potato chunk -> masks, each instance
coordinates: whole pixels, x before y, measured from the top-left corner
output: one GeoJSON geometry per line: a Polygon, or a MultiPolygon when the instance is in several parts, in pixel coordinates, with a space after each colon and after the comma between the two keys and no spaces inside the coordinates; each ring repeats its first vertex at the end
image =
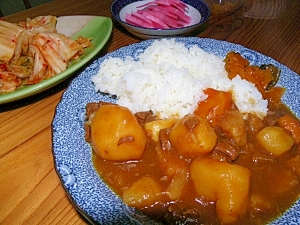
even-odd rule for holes
{"type": "Polygon", "coordinates": [[[117,161],[121,161],[138,159],[142,156],[147,140],[146,135],[142,128],[138,123],[136,119],[129,109],[116,105],[102,105],[99,109],[95,114],[92,120],[91,127],[91,143],[94,150],[98,156],[104,159],[108,160],[117,161]]]}
{"type": "Polygon", "coordinates": [[[224,224],[229,224],[236,221],[245,215],[249,199],[250,175],[250,171],[246,168],[238,165],[234,165],[224,162],[217,161],[209,158],[199,158],[194,160],[190,166],[190,172],[191,178],[194,183],[195,189],[198,195],[203,197],[209,201],[212,201],[216,203],[216,213],[219,220],[224,224]]]}
{"type": "Polygon", "coordinates": [[[171,129],[169,137],[172,145],[180,155],[189,158],[194,158],[198,156],[205,155],[209,154],[212,150],[216,144],[217,136],[214,130],[206,120],[205,118],[195,115],[187,115],[176,123],[172,129],[171,129]]]}
{"type": "Polygon", "coordinates": [[[283,128],[274,126],[270,126],[263,128],[258,134],[257,132],[256,138],[259,144],[263,146],[264,149],[273,154],[277,156],[289,150],[293,146],[294,142],[293,136],[286,132],[283,128]]]}
{"type": "Polygon", "coordinates": [[[122,197],[125,204],[135,207],[141,208],[145,207],[150,206],[158,201],[160,201],[162,192],[161,188],[157,182],[152,178],[147,176],[144,176],[137,181],[132,184],[132,186],[127,189],[124,190],[123,195],[122,197]]]}
{"type": "Polygon", "coordinates": [[[151,138],[156,142],[160,141],[159,140],[159,134],[160,130],[167,128],[170,128],[179,120],[175,119],[170,118],[172,119],[158,120],[149,122],[144,125],[145,131],[146,129],[147,134],[150,134],[151,138]]]}

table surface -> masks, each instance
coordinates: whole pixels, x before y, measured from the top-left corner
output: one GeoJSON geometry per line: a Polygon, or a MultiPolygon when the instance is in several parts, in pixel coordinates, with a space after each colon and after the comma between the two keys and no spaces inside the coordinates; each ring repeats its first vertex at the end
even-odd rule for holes
{"type": "MultiPolygon", "coordinates": [[[[0,224],[86,224],[85,220],[79,215],[69,200],[62,186],[54,168],[54,164],[52,152],[52,139],[51,126],[57,104],[71,79],[70,79],[46,92],[16,102],[0,105],[0,224]]],[[[300,0],[281,0],[285,2],[283,10],[279,17],[274,19],[255,19],[243,17],[244,7],[233,14],[221,19],[211,17],[194,36],[213,38],[239,44],[271,57],[290,68],[300,75],[300,28],[300,0]]],[[[57,16],[70,15],[98,15],[111,17],[110,10],[111,0],[87,0],[83,1],[73,0],[55,0],[46,4],[5,17],[9,22],[16,22],[23,21],[28,17],[32,18],[41,15],[53,15],[57,16]]],[[[99,53],[98,58],[123,46],[142,41],[131,35],[114,21],[112,36],[103,50],[99,53]]]]}

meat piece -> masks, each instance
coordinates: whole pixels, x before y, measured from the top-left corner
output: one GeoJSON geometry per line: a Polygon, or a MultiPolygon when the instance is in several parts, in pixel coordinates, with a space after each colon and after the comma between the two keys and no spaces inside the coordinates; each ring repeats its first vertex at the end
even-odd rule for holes
{"type": "Polygon", "coordinates": [[[131,142],[135,141],[134,140],[134,137],[132,136],[124,136],[126,137],[121,137],[118,142],[118,146],[124,143],[131,142]]]}
{"type": "Polygon", "coordinates": [[[152,114],[154,113],[150,110],[151,111],[139,112],[135,113],[134,115],[138,121],[138,123],[142,126],[143,126],[147,123],[155,120],[157,118],[152,114]]]}
{"type": "Polygon", "coordinates": [[[253,114],[250,113],[245,121],[247,125],[248,129],[248,133],[250,137],[260,131],[264,126],[263,120],[257,116],[253,114]]]}
{"type": "Polygon", "coordinates": [[[110,105],[114,103],[105,102],[101,101],[97,103],[96,102],[88,103],[87,102],[86,109],[86,119],[89,120],[90,116],[96,112],[102,105],[110,105]]]}
{"type": "Polygon", "coordinates": [[[233,141],[228,139],[224,139],[220,141],[219,141],[215,147],[214,148],[211,154],[213,158],[223,161],[231,162],[236,160],[238,156],[240,151],[240,147],[233,141]]]}
{"type": "Polygon", "coordinates": [[[269,126],[273,126],[276,125],[277,121],[278,121],[278,117],[275,115],[267,115],[263,120],[264,123],[269,126]]]}
{"type": "Polygon", "coordinates": [[[86,119],[88,120],[92,114],[93,114],[98,110],[100,106],[99,103],[91,102],[93,103],[87,103],[86,108],[86,119]]]}
{"type": "Polygon", "coordinates": [[[270,154],[259,151],[256,151],[252,156],[252,161],[258,164],[261,163],[269,162],[273,162],[275,158],[275,156],[270,154]]]}
{"type": "Polygon", "coordinates": [[[161,146],[162,150],[166,151],[170,151],[172,148],[172,147],[171,143],[169,139],[169,135],[171,128],[165,128],[167,129],[162,129],[159,134],[159,138],[161,143],[161,146]]]}
{"type": "Polygon", "coordinates": [[[222,118],[218,125],[223,131],[223,135],[229,138],[234,140],[237,145],[241,147],[245,145],[247,142],[247,129],[246,124],[241,113],[237,110],[231,110],[224,112],[222,118]]]}
{"type": "Polygon", "coordinates": [[[91,130],[90,126],[93,115],[95,114],[102,105],[112,104],[114,103],[110,103],[101,101],[97,103],[95,102],[87,103],[86,108],[86,119],[85,117],[86,122],[84,124],[85,136],[85,140],[90,143],[91,141],[91,130]]]}
{"type": "Polygon", "coordinates": [[[85,140],[90,143],[91,141],[91,128],[89,124],[85,123],[84,124],[85,136],[85,140]]]}
{"type": "Polygon", "coordinates": [[[199,121],[196,117],[192,117],[190,118],[186,121],[185,121],[184,125],[188,128],[189,131],[192,131],[196,126],[199,122],[199,121]]]}

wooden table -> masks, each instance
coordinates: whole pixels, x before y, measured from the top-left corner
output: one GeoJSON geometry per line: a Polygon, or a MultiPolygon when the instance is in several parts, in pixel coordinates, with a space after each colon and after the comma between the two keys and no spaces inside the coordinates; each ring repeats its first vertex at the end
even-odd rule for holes
{"type": "MultiPolygon", "coordinates": [[[[86,223],[72,206],[62,186],[54,168],[52,150],[51,125],[57,104],[60,100],[61,96],[71,79],[69,79],[49,91],[12,103],[0,105],[0,224],[82,224],[86,223]]],[[[262,53],[271,57],[300,74],[300,26],[300,0],[284,0],[287,6],[277,19],[256,19],[246,18],[242,16],[243,9],[221,20],[211,18],[195,35],[201,37],[206,37],[223,40],[242,45],[262,53]]],[[[55,0],[43,5],[5,17],[5,19],[11,22],[23,21],[27,16],[32,18],[41,15],[53,15],[57,16],[90,14],[111,17],[110,10],[111,0],[87,0],[83,1],[73,0],[55,0]]],[[[98,57],[124,46],[141,41],[128,33],[116,23],[114,23],[113,33],[105,48],[99,53],[98,57]]]]}

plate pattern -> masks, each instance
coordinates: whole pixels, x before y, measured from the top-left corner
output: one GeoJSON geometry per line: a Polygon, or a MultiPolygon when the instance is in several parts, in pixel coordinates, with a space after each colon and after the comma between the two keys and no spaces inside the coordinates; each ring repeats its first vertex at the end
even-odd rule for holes
{"type": "MultiPolygon", "coordinates": [[[[131,56],[135,58],[155,40],[148,40],[139,43],[124,47],[112,52],[101,58],[94,60],[78,77],[74,79],[63,95],[60,103],[58,104],[52,126],[53,136],[53,152],[56,170],[67,193],[71,200],[77,207],[82,214],[99,224],[156,224],[148,218],[123,204],[120,198],[114,194],[102,180],[95,170],[92,161],[92,151],[90,145],[85,142],[83,124],[85,107],[88,102],[107,101],[114,102],[113,98],[95,92],[94,87],[91,81],[91,77],[97,74],[100,65],[107,57],[122,57],[131,56]]],[[[279,67],[282,72],[278,85],[288,87],[287,91],[282,99],[300,118],[300,94],[298,90],[300,83],[300,77],[295,73],[283,65],[269,57],[265,56],[260,53],[242,46],[223,41],[203,38],[175,38],[177,41],[184,42],[186,46],[198,45],[204,50],[224,57],[228,51],[234,51],[239,52],[253,64],[273,64],[279,67]]],[[[300,200],[298,200],[282,217],[270,223],[274,225],[293,224],[300,224],[300,200]]]]}

